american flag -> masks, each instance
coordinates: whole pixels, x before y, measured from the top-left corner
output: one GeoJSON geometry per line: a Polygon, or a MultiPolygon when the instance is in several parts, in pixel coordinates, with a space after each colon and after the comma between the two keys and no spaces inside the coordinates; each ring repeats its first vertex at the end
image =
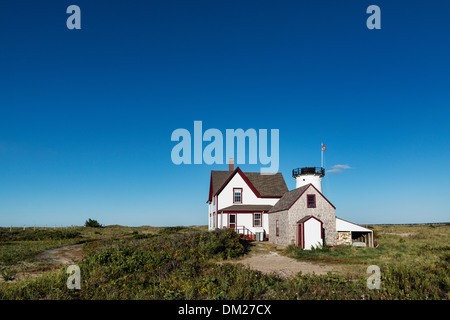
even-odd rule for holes
{"type": "Polygon", "coordinates": [[[325,151],[326,149],[326,145],[322,145],[322,151],[325,151]]]}

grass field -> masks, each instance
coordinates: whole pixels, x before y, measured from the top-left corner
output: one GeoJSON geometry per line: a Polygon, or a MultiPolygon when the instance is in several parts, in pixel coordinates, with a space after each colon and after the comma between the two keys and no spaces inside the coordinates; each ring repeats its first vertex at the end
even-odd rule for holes
{"type": "Polygon", "coordinates": [[[282,249],[280,253],[293,258],[311,262],[339,266],[342,271],[338,274],[314,275],[298,274],[291,278],[283,279],[273,274],[264,274],[239,264],[216,262],[241,257],[255,249],[255,244],[247,242],[230,230],[206,231],[206,227],[170,227],[166,228],[109,226],[101,228],[90,228],[82,227],[28,230],[0,228],[0,267],[3,280],[0,284],[0,299],[227,299],[441,299],[449,300],[448,292],[450,287],[449,263],[450,259],[450,224],[436,224],[432,225],[384,225],[368,226],[374,230],[378,248],[337,247],[306,251],[293,246],[282,249]],[[82,242],[83,260],[75,262],[81,269],[81,290],[69,290],[66,285],[67,279],[66,266],[50,266],[36,259],[37,254],[45,250],[82,242]],[[381,273],[381,289],[367,289],[367,268],[370,264],[379,266],[381,273]],[[30,270],[42,272],[35,279],[23,278],[30,270]]]}

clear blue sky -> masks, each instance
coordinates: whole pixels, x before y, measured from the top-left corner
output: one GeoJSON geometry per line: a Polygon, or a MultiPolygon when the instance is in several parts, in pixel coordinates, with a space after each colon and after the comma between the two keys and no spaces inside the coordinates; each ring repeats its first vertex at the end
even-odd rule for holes
{"type": "MultiPolygon", "coordinates": [[[[290,190],[296,186],[290,172],[293,168],[320,165],[320,142],[326,143],[325,166],[329,171],[336,165],[346,165],[351,168],[327,174],[323,182],[323,192],[336,207],[338,216],[357,223],[405,223],[450,221],[450,167],[450,42],[449,1],[251,1],[247,0],[111,1],[37,1],[5,0],[0,7],[0,225],[80,225],[90,217],[103,224],[140,225],[206,225],[210,170],[226,170],[228,165],[173,165],[170,155],[175,142],[170,141],[172,130],[183,127],[193,132],[194,120],[202,120],[204,129],[280,129],[280,167],[290,190]],[[66,9],[71,3],[81,7],[81,30],[68,30],[66,9]],[[371,3],[381,7],[381,30],[368,30],[366,9],[371,3]]],[[[260,166],[242,165],[244,171],[259,171],[260,166]]]]}

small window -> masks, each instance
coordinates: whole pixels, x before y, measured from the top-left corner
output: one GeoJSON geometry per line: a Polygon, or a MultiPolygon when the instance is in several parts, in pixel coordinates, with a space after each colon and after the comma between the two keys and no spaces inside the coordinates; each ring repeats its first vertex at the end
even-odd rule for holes
{"type": "Polygon", "coordinates": [[[260,227],[262,226],[262,222],[261,213],[254,213],[253,218],[254,218],[253,222],[253,226],[256,227],[260,227]]]}
{"type": "Polygon", "coordinates": [[[280,221],[276,220],[276,235],[278,238],[279,234],[279,222],[280,221]]]}
{"type": "Polygon", "coordinates": [[[233,203],[242,203],[242,188],[234,188],[233,191],[233,203]]]}
{"type": "Polygon", "coordinates": [[[316,200],[315,195],[307,195],[307,208],[316,208],[316,200]]]}

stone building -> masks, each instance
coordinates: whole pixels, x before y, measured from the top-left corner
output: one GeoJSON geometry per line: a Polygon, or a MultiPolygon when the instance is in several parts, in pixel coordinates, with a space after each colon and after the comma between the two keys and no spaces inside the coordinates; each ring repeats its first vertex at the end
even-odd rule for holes
{"type": "Polygon", "coordinates": [[[317,238],[314,242],[320,242],[315,246],[321,246],[324,242],[320,239],[324,240],[327,245],[334,246],[337,242],[335,207],[312,183],[294,189],[284,194],[282,198],[268,211],[269,221],[269,229],[272,230],[270,240],[273,244],[284,245],[294,244],[301,246],[305,249],[311,249],[311,246],[305,246],[305,243],[312,242],[314,237],[317,238]],[[313,217],[321,223],[321,229],[316,232],[309,230],[304,223],[309,217],[313,217]]]}

